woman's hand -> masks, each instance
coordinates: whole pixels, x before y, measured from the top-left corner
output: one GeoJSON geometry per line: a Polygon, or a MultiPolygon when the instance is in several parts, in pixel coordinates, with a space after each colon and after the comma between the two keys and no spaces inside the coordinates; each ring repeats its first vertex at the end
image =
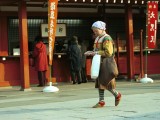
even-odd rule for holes
{"type": "Polygon", "coordinates": [[[98,53],[93,51],[92,51],[88,51],[84,53],[84,55],[89,56],[93,56],[98,53]]]}
{"type": "Polygon", "coordinates": [[[94,51],[88,51],[84,53],[84,55],[89,56],[91,56],[93,52],[94,51]]]}

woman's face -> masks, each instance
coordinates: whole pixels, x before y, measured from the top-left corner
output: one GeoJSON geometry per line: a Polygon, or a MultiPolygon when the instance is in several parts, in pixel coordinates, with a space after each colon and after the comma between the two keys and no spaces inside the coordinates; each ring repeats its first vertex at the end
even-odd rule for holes
{"type": "Polygon", "coordinates": [[[93,33],[94,31],[95,36],[101,36],[104,30],[103,30],[96,28],[92,28],[93,33]]]}

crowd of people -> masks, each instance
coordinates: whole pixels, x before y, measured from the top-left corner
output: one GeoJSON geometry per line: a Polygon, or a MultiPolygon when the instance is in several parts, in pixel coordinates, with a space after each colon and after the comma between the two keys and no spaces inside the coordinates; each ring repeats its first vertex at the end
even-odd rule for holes
{"type": "MultiPolygon", "coordinates": [[[[69,57],[70,70],[71,80],[73,84],[79,83],[77,84],[85,83],[87,82],[86,71],[86,56],[84,55],[85,51],[86,53],[87,47],[84,42],[79,42],[78,38],[77,36],[73,36],[68,42],[68,47],[67,54],[69,57]]],[[[41,87],[45,86],[46,84],[46,72],[48,68],[47,53],[46,45],[44,44],[43,39],[41,36],[36,36],[34,43],[35,43],[34,48],[32,54],[33,59],[34,57],[34,65],[35,69],[37,72],[39,82],[38,86],[41,87]]]]}

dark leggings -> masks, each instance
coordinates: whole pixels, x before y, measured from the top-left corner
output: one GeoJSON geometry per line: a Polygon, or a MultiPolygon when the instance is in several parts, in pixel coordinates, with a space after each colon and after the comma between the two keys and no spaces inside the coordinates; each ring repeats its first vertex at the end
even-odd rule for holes
{"type": "Polygon", "coordinates": [[[81,75],[80,71],[73,71],[72,69],[71,74],[71,78],[73,82],[76,82],[76,80],[79,84],[82,80],[81,79],[81,75]]]}
{"type": "Polygon", "coordinates": [[[87,69],[83,68],[81,70],[81,75],[82,79],[81,77],[82,81],[83,82],[87,82],[86,74],[86,70],[87,69]]]}
{"type": "Polygon", "coordinates": [[[46,71],[38,71],[38,75],[39,85],[41,86],[45,86],[46,82],[46,71]]]}

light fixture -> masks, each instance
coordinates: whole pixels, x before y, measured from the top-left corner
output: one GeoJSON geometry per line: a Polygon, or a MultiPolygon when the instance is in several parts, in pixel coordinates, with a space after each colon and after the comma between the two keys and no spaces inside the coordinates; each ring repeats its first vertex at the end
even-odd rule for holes
{"type": "Polygon", "coordinates": [[[114,0],[114,3],[116,3],[116,0],[114,0]]]}
{"type": "Polygon", "coordinates": [[[137,0],[135,0],[135,4],[137,4],[137,0]]]}
{"type": "Polygon", "coordinates": [[[98,0],[99,4],[101,1],[102,0],[98,0]]]}
{"type": "Polygon", "coordinates": [[[121,3],[123,3],[123,0],[121,0],[121,3]]]}
{"type": "Polygon", "coordinates": [[[130,0],[128,0],[128,3],[130,3],[130,0]]]}
{"type": "Polygon", "coordinates": [[[93,0],[90,1],[93,2],[93,0]]]}
{"type": "Polygon", "coordinates": [[[85,0],[82,1],[85,2],[85,0]]]}
{"type": "Polygon", "coordinates": [[[61,58],[61,55],[58,55],[58,58],[61,58]]]}
{"type": "Polygon", "coordinates": [[[77,0],[74,1],[77,2],[77,0]]]}
{"type": "Polygon", "coordinates": [[[109,0],[106,0],[106,2],[107,4],[109,0]]]}
{"type": "Polygon", "coordinates": [[[6,59],[6,57],[2,57],[2,60],[5,61],[6,59]]]}
{"type": "Polygon", "coordinates": [[[142,4],[144,4],[144,1],[142,1],[142,4]]]}

